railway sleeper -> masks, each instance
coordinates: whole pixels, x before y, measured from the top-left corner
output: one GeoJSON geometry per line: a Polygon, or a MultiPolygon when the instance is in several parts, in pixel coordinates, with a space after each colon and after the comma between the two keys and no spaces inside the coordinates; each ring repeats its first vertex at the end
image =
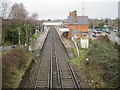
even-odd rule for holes
{"type": "Polygon", "coordinates": [[[68,81],[64,81],[64,84],[73,84],[73,81],[71,80],[66,80],[68,81]]]}
{"type": "Polygon", "coordinates": [[[64,79],[72,79],[71,76],[67,75],[69,76],[66,75],[66,76],[61,77],[64,79]]]}
{"type": "Polygon", "coordinates": [[[64,88],[75,88],[73,84],[69,85],[66,84],[65,86],[63,83],[64,88]]]}

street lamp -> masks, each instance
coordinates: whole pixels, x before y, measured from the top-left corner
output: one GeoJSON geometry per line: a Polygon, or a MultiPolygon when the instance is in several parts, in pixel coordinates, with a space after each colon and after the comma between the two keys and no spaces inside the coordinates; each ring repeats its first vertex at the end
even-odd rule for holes
{"type": "Polygon", "coordinates": [[[25,47],[26,45],[26,50],[28,50],[28,35],[27,26],[30,26],[28,24],[23,26],[27,27],[26,28],[26,42],[25,47]]]}
{"type": "Polygon", "coordinates": [[[20,47],[20,34],[21,36],[20,32],[20,28],[16,28],[18,29],[19,38],[19,42],[18,40],[19,44],[19,49],[20,47]]]}

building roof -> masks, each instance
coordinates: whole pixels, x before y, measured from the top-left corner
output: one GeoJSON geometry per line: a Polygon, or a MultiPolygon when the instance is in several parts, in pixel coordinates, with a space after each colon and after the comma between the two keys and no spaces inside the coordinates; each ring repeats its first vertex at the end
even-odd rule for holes
{"type": "Polygon", "coordinates": [[[75,30],[72,30],[68,33],[77,34],[83,34],[84,33],[84,34],[89,32],[81,32],[79,30],[73,29],[75,30]]]}
{"type": "Polygon", "coordinates": [[[80,34],[81,32],[77,30],[73,30],[69,33],[76,34],[80,34]]]}
{"type": "Polygon", "coordinates": [[[74,23],[74,17],[72,16],[68,16],[68,24],[77,25],[88,25],[89,24],[88,17],[89,16],[77,16],[77,23],[74,23]]]}

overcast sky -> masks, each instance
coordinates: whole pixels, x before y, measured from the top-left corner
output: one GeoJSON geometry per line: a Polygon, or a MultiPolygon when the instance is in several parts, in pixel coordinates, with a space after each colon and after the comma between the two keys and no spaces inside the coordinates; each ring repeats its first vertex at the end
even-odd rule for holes
{"type": "MultiPolygon", "coordinates": [[[[36,12],[39,14],[39,19],[66,19],[69,14],[70,11],[77,10],[78,14],[78,15],[82,15],[82,4],[83,6],[82,2],[83,0],[2,0],[4,1],[8,1],[13,3],[18,2],[16,3],[20,3],[20,2],[24,4],[25,8],[31,13],[36,12]]],[[[85,15],[89,17],[90,18],[117,18],[118,16],[118,1],[120,1],[120,0],[84,0],[85,13],[85,15]]]]}

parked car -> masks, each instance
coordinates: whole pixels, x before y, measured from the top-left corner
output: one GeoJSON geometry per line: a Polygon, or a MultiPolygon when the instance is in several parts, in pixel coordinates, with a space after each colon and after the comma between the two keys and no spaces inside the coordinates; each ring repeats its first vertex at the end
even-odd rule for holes
{"type": "Polygon", "coordinates": [[[100,30],[97,32],[100,34],[103,32],[100,30]]]}
{"type": "Polygon", "coordinates": [[[16,48],[17,46],[18,45],[13,45],[12,48],[16,48]]]}
{"type": "Polygon", "coordinates": [[[91,35],[95,38],[97,38],[97,36],[95,35],[91,35]]]}
{"type": "Polygon", "coordinates": [[[87,31],[92,32],[94,31],[90,29],[87,31]]]}
{"type": "Polygon", "coordinates": [[[94,30],[93,32],[94,34],[98,34],[98,31],[94,30]]]}
{"type": "Polygon", "coordinates": [[[112,30],[115,32],[118,32],[118,30],[116,29],[112,30]]]}
{"type": "Polygon", "coordinates": [[[105,32],[109,34],[112,32],[108,31],[109,32],[105,32]]]}

